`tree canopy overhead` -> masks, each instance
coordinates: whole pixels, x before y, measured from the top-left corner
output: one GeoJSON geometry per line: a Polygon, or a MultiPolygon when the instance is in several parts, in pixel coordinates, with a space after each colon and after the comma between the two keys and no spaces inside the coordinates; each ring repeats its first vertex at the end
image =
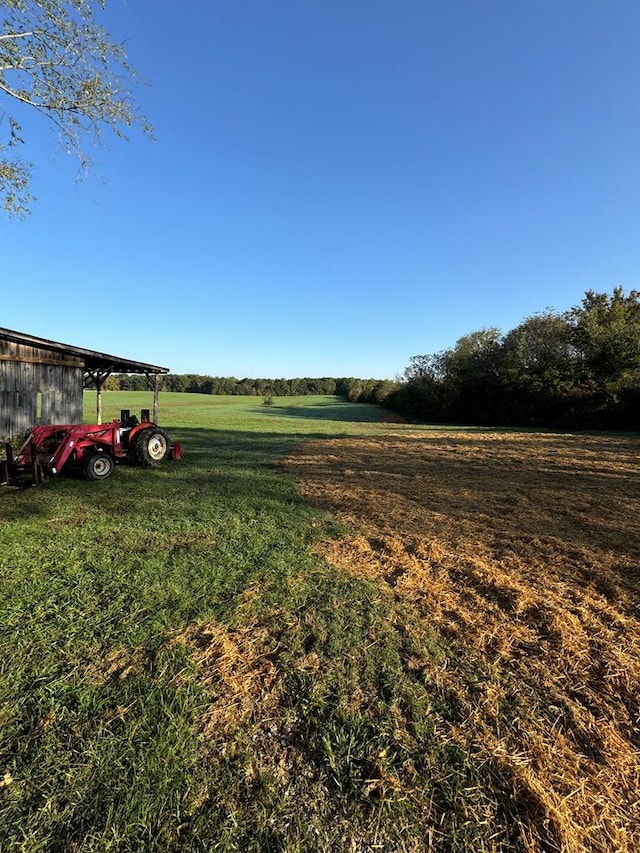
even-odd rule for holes
{"type": "Polygon", "coordinates": [[[126,139],[126,129],[137,123],[148,134],[151,126],[136,109],[130,87],[136,75],[129,64],[124,50],[95,19],[94,12],[106,5],[106,0],[4,0],[0,14],[0,202],[9,214],[22,214],[28,211],[32,198],[29,189],[32,165],[19,154],[22,141],[20,118],[29,109],[41,114],[58,134],[61,143],[78,157],[82,170],[91,163],[86,148],[99,141],[105,128],[126,139]]]}

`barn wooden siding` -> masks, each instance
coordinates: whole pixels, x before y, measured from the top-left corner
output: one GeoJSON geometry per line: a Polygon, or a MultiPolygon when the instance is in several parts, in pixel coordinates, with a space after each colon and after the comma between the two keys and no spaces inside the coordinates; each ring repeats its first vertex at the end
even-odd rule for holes
{"type": "Polygon", "coordinates": [[[83,423],[83,382],[84,362],[76,357],[8,341],[0,340],[0,440],[14,438],[37,423],[83,423]]]}

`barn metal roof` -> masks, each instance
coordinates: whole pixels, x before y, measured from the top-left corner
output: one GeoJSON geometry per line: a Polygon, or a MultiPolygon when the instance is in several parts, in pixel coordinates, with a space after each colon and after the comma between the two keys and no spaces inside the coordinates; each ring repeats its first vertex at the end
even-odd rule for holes
{"type": "Polygon", "coordinates": [[[29,335],[17,331],[0,328],[0,340],[4,340],[14,343],[56,353],[72,356],[82,360],[86,369],[93,370],[123,373],[146,374],[164,374],[169,373],[169,368],[149,364],[82,348],[29,335]]]}

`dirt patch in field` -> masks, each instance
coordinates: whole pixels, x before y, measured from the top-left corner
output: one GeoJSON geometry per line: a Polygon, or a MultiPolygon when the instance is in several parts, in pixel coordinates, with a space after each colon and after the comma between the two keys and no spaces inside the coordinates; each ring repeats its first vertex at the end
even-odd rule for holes
{"type": "MultiPolygon", "coordinates": [[[[343,519],[355,532],[350,538],[322,543],[319,550],[334,565],[352,575],[367,578],[393,594],[488,674],[467,718],[451,727],[451,736],[473,752],[491,774],[510,780],[505,795],[523,816],[523,844],[531,851],[630,851],[640,849],[640,483],[638,465],[639,439],[540,434],[442,433],[321,441],[304,444],[285,462],[308,498],[343,519]]],[[[451,690],[462,690],[454,669],[448,673],[451,690]]]]}

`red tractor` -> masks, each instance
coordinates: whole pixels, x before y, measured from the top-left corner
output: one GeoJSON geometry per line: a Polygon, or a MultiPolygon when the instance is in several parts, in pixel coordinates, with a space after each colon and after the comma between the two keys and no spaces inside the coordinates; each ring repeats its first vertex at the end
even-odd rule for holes
{"type": "Polygon", "coordinates": [[[7,443],[4,475],[0,480],[13,483],[31,477],[36,484],[51,476],[58,474],[66,467],[72,467],[89,480],[104,480],[113,473],[117,461],[126,460],[145,466],[157,466],[167,458],[182,459],[182,452],[179,444],[170,442],[166,432],[148,419],[148,412],[143,411],[141,421],[126,410],[122,410],[120,419],[106,424],[78,425],[44,425],[33,428],[15,457],[7,443]]]}

